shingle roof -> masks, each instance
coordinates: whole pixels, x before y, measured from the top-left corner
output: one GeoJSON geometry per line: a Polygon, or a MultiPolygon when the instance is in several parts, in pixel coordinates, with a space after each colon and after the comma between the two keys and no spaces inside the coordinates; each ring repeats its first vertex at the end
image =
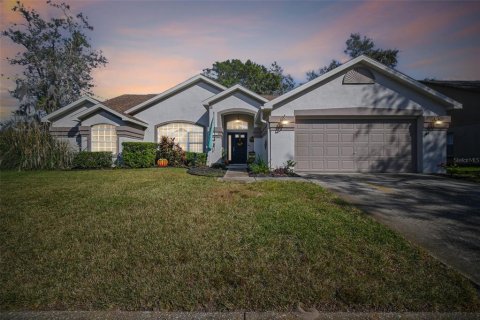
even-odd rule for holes
{"type": "Polygon", "coordinates": [[[435,85],[454,88],[469,90],[479,92],[480,90],[480,81],[459,81],[437,80],[421,80],[418,82],[420,82],[426,85],[435,85]]]}
{"type": "Polygon", "coordinates": [[[145,94],[141,95],[137,94],[125,94],[102,102],[107,107],[119,112],[123,113],[127,110],[133,107],[154,97],[158,94],[145,94]]]}

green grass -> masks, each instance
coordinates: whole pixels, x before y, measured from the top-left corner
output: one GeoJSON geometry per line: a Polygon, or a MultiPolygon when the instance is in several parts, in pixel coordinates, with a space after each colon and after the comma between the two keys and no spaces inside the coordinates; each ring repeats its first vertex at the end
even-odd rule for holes
{"type": "Polygon", "coordinates": [[[299,301],[322,310],[445,311],[466,311],[479,310],[480,303],[476,291],[467,280],[325,190],[313,184],[275,181],[247,184],[220,182],[213,178],[188,175],[184,169],[142,169],[134,170],[23,172],[1,172],[0,239],[0,310],[157,310],[174,311],[187,310],[210,311],[239,310],[293,310],[299,301]]]}
{"type": "Polygon", "coordinates": [[[458,178],[480,183],[480,166],[472,166],[464,167],[458,166],[460,167],[447,167],[447,174],[451,176],[451,177],[458,178]]]}

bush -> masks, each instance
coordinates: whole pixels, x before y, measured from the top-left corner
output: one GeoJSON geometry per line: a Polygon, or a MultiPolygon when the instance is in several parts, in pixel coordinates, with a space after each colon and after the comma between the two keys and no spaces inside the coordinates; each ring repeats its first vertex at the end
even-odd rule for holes
{"type": "Polygon", "coordinates": [[[279,167],[272,171],[273,176],[274,175],[281,176],[297,176],[294,172],[293,168],[295,167],[296,163],[296,162],[292,160],[288,160],[282,167],[279,167]]]}
{"type": "Polygon", "coordinates": [[[97,152],[81,151],[74,156],[73,163],[73,167],[79,169],[91,169],[112,168],[112,152],[97,152]]]}
{"type": "Polygon", "coordinates": [[[190,167],[202,166],[206,166],[207,156],[207,154],[205,153],[185,152],[186,165],[190,167]]]}
{"type": "Polygon", "coordinates": [[[143,168],[155,166],[158,144],[149,142],[123,142],[122,145],[123,146],[122,157],[123,165],[132,168],[143,168]]]}
{"type": "Polygon", "coordinates": [[[33,122],[31,123],[19,122],[1,130],[0,133],[0,168],[7,169],[29,170],[42,169],[66,169],[70,168],[74,154],[69,142],[56,139],[51,135],[46,125],[33,122]]]}
{"type": "Polygon", "coordinates": [[[179,167],[184,166],[186,160],[185,153],[181,147],[176,142],[175,144],[174,138],[169,138],[162,135],[158,148],[157,155],[157,159],[163,158],[168,160],[169,166],[179,167]]]}
{"type": "Polygon", "coordinates": [[[213,163],[211,166],[211,168],[215,169],[219,169],[226,170],[226,165],[222,162],[216,162],[218,163],[213,163]]]}
{"type": "Polygon", "coordinates": [[[269,174],[270,172],[269,166],[267,164],[264,160],[259,157],[255,162],[249,165],[249,167],[250,171],[254,174],[269,174]]]}

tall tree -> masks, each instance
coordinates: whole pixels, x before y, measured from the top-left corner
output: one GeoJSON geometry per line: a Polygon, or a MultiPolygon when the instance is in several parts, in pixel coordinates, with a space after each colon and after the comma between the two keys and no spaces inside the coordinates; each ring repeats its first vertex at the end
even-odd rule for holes
{"type": "Polygon", "coordinates": [[[237,59],[228,60],[214,63],[211,68],[207,68],[203,70],[203,74],[227,87],[230,87],[236,84],[240,84],[245,87],[259,94],[281,94],[292,89],[295,85],[293,78],[289,75],[284,75],[282,68],[275,62],[268,68],[262,65],[256,63],[250,60],[243,62],[237,59]]]}
{"type": "Polygon", "coordinates": [[[64,3],[56,4],[47,0],[47,4],[59,12],[58,16],[47,21],[35,10],[24,6],[22,2],[18,1],[12,10],[22,17],[23,23],[15,23],[6,30],[2,31],[2,35],[8,37],[16,44],[22,46],[23,50],[7,60],[11,65],[20,66],[24,69],[22,75],[15,79],[16,88],[10,93],[20,101],[19,110],[14,113],[37,118],[44,112],[49,113],[76,100],[83,94],[92,94],[91,90],[94,86],[91,74],[94,69],[105,65],[107,61],[101,51],[93,50],[86,33],[93,30],[86,17],[81,13],[74,15],[71,11],[69,5],[64,3]]]}
{"type": "MultiPolygon", "coordinates": [[[[399,51],[398,49],[385,49],[375,48],[375,44],[372,39],[365,36],[362,37],[359,33],[353,33],[346,41],[346,48],[343,52],[353,58],[355,58],[361,55],[365,55],[382,63],[392,68],[396,66],[398,62],[397,56],[399,51]]],[[[313,70],[306,72],[307,81],[312,80],[325,73],[341,65],[339,61],[333,59],[329,65],[319,69],[318,71],[313,70]]]]}

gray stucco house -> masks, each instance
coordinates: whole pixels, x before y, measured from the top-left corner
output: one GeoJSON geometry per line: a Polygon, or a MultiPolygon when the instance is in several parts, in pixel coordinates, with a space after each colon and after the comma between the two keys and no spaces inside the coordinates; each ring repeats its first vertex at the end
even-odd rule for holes
{"type": "Polygon", "coordinates": [[[50,132],[61,139],[68,139],[75,150],[106,151],[121,155],[123,141],[157,141],[162,136],[174,137],[186,151],[208,152],[208,164],[221,161],[224,154],[233,163],[245,163],[249,152],[267,161],[272,168],[282,166],[288,159],[296,162],[295,171],[320,172],[416,172],[432,173],[443,171],[439,164],[446,163],[446,134],[450,120],[447,111],[462,108],[461,104],[397,71],[367,57],[360,56],[325,74],[285,94],[270,100],[239,85],[227,88],[200,74],[160,94],[148,95],[124,95],[102,102],[89,97],[84,97],[46,116],[43,120],[51,123],[50,132]],[[213,147],[207,150],[208,130],[213,130],[213,147]]]}

